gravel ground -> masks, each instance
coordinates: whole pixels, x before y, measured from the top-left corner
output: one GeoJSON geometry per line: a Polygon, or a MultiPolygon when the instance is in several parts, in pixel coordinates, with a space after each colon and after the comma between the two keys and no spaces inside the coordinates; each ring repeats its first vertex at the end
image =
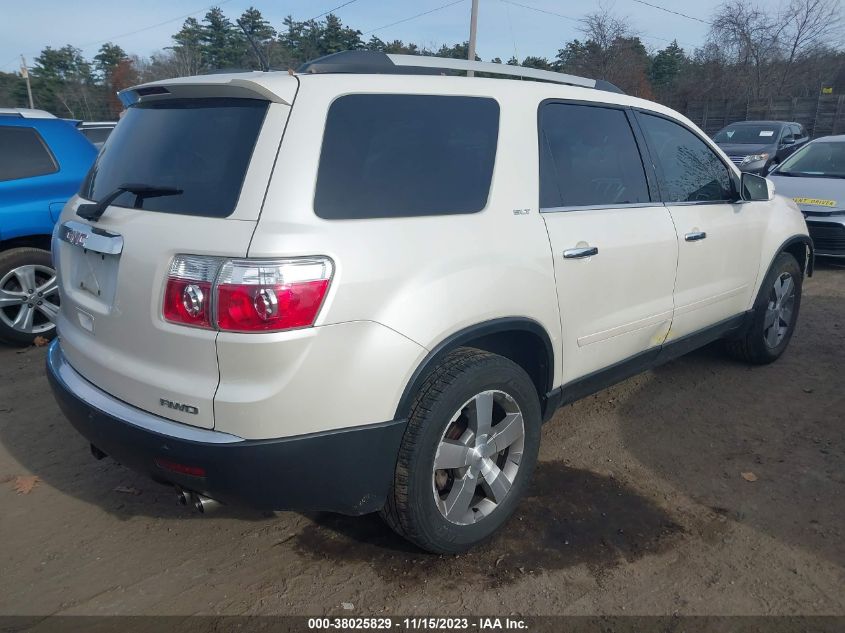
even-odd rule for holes
{"type": "Polygon", "coordinates": [[[393,535],[376,517],[350,518],[325,514],[280,513],[270,516],[225,508],[207,517],[178,506],[172,492],[108,460],[93,461],[84,440],[64,420],[52,398],[43,372],[44,350],[0,348],[0,610],[0,615],[269,614],[644,614],[845,615],[845,450],[843,444],[845,417],[845,268],[820,263],[816,276],[807,281],[798,329],[784,358],[771,366],[751,368],[727,359],[715,345],[564,408],[544,428],[541,458],[532,491],[500,536],[478,551],[455,558],[422,554],[393,535]]]}

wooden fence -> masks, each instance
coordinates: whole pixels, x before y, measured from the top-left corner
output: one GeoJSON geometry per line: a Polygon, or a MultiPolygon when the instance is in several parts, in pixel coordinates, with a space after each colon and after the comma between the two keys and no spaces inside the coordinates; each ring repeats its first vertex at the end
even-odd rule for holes
{"type": "Polygon", "coordinates": [[[809,132],[812,138],[829,135],[845,134],[845,95],[822,95],[818,97],[802,98],[776,98],[746,101],[731,101],[727,100],[690,102],[669,104],[673,108],[684,114],[706,132],[711,135],[730,123],[746,120],[776,120],[802,123],[809,132]]]}

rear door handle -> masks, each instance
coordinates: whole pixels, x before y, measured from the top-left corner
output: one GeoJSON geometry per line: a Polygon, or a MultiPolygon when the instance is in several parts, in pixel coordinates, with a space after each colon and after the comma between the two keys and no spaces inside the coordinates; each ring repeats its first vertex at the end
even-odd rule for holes
{"type": "Polygon", "coordinates": [[[685,234],[685,241],[690,242],[702,240],[706,238],[707,236],[706,232],[700,231],[693,232],[685,234]]]}
{"type": "Polygon", "coordinates": [[[598,247],[580,247],[578,248],[568,249],[563,252],[563,257],[567,259],[585,258],[593,256],[598,254],[598,247]]]}

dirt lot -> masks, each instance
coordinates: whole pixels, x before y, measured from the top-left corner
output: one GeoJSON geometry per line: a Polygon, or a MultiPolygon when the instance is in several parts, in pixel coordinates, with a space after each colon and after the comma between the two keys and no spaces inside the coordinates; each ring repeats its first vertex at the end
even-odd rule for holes
{"type": "Polygon", "coordinates": [[[44,349],[0,349],[0,601],[0,614],[403,614],[845,614],[845,388],[845,269],[821,264],[816,276],[807,282],[798,330],[785,356],[773,366],[750,368],[722,357],[717,347],[705,349],[561,410],[544,429],[541,459],[532,493],[498,539],[477,552],[455,558],[424,555],[397,539],[378,519],[284,513],[269,517],[226,509],[205,517],[178,506],[170,490],[141,478],[109,460],[93,461],[84,440],[65,422],[54,403],[43,374],[44,349]],[[27,495],[14,490],[31,482],[30,475],[41,480],[27,495]]]}

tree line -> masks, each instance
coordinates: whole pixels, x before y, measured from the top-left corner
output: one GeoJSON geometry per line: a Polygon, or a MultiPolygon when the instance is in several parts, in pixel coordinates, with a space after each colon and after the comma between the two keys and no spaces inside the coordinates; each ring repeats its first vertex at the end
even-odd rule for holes
{"type": "MultiPolygon", "coordinates": [[[[729,0],[718,7],[707,22],[709,26],[703,46],[687,51],[675,41],[658,50],[648,48],[626,18],[603,6],[581,19],[580,37],[564,43],[554,57],[493,58],[486,61],[557,71],[611,81],[629,94],[673,104],[704,99],[749,99],[814,96],[825,86],[840,94],[845,92],[845,55],[841,0],[790,0],[776,8],[762,8],[746,0],[729,0]]],[[[345,50],[365,50],[467,59],[468,42],[431,48],[400,40],[385,41],[374,35],[366,40],[361,31],[346,25],[334,13],[317,20],[298,21],[288,16],[277,29],[253,6],[232,20],[218,6],[209,10],[201,20],[189,17],[172,37],[172,45],[147,57],[131,54],[115,43],[106,42],[90,60],[71,44],[58,48],[44,47],[29,71],[35,106],[65,117],[89,119],[115,118],[122,108],[114,93],[129,86],[153,80],[206,73],[226,69],[294,69],[309,59],[345,50]]],[[[0,73],[0,106],[26,106],[26,87],[19,73],[0,73]]]]}

